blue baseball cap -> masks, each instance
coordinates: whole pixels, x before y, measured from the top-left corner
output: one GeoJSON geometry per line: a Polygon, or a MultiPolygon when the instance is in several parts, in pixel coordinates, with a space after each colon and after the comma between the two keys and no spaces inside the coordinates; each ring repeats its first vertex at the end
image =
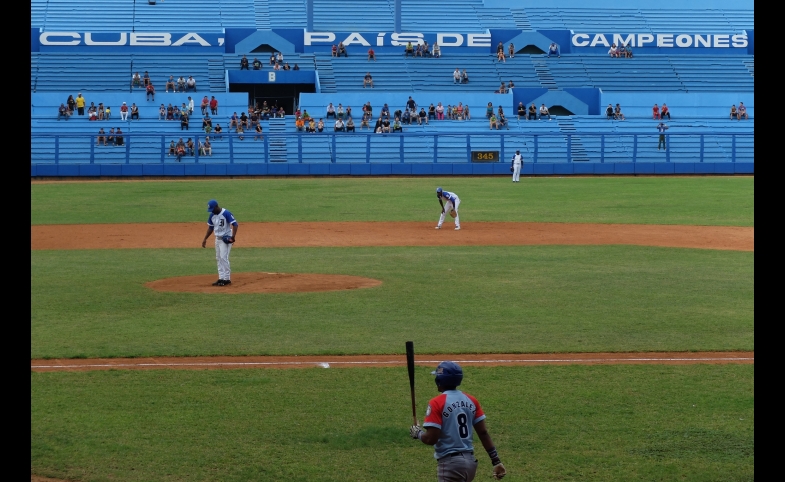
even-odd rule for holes
{"type": "Polygon", "coordinates": [[[218,207],[218,202],[215,200],[213,199],[208,202],[208,207],[207,211],[210,212],[212,212],[217,205],[218,207]]]}

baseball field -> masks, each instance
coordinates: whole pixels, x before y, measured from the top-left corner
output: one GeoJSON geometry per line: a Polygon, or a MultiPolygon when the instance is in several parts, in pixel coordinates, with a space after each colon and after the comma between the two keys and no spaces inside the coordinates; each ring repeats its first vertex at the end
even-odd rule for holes
{"type": "MultiPolygon", "coordinates": [[[[626,177],[618,178],[527,178],[514,185],[506,178],[368,178],[31,182],[31,475],[72,481],[434,481],[433,449],[409,438],[411,407],[404,353],[405,340],[415,341],[418,417],[422,420],[428,399],[437,394],[430,372],[442,358],[464,362],[464,390],[477,397],[488,416],[487,424],[512,481],[753,480],[754,470],[754,177],[626,177]],[[233,212],[240,225],[231,255],[233,285],[213,288],[217,273],[212,239],[203,250],[209,198],[233,212]],[[434,191],[438,185],[460,196],[461,231],[454,231],[449,217],[441,231],[433,229],[441,211],[434,191]]],[[[487,455],[481,453],[477,480],[487,480],[492,470],[487,455]]]]}

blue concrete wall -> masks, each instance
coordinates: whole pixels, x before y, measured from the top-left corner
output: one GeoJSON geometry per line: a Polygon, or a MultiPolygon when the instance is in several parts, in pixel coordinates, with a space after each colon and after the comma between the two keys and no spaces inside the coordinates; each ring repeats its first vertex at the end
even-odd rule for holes
{"type": "MultiPolygon", "coordinates": [[[[558,8],[583,8],[606,9],[629,8],[655,8],[689,10],[716,9],[754,10],[754,2],[750,0],[691,0],[687,3],[683,0],[659,0],[655,3],[640,2],[621,4],[616,0],[593,0],[588,6],[586,0],[559,0],[558,8]]],[[[513,3],[508,0],[483,0],[485,7],[498,8],[519,8],[536,7],[540,8],[553,4],[545,3],[541,0],[517,0],[513,3]]]]}

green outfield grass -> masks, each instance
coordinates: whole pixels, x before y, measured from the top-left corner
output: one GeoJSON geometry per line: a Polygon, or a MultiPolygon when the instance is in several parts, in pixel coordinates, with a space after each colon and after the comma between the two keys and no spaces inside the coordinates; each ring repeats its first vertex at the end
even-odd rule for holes
{"type": "Polygon", "coordinates": [[[206,221],[206,202],[213,197],[234,213],[240,222],[267,221],[434,221],[438,218],[438,205],[435,195],[436,185],[455,192],[461,197],[461,218],[464,222],[479,221],[517,221],[720,225],[754,226],[754,177],[721,177],[525,178],[518,184],[512,184],[508,178],[450,178],[380,178],[360,179],[338,178],[177,181],[53,183],[31,185],[31,224],[111,223],[152,222],[156,223],[206,221]]]}
{"type": "Polygon", "coordinates": [[[420,353],[719,350],[754,350],[754,253],[748,252],[621,246],[525,246],[519,247],[303,248],[280,249],[240,248],[232,251],[233,272],[337,273],[382,279],[383,285],[369,289],[319,293],[283,294],[209,295],[185,293],[156,293],[142,283],[162,278],[215,272],[214,249],[31,251],[31,357],[92,357],[233,354],[364,354],[399,353],[406,339],[416,339],[420,353]]]}
{"type": "MultiPolygon", "coordinates": [[[[432,449],[408,437],[411,416],[406,368],[312,369],[292,370],[171,371],[64,373],[31,373],[31,470],[35,474],[83,481],[224,481],[275,480],[298,481],[435,481],[432,449]]],[[[477,397],[488,415],[487,424],[512,481],[628,481],[635,480],[746,481],[754,479],[754,367],[749,365],[619,366],[467,367],[463,389],[477,397]]],[[[420,420],[429,398],[436,395],[429,367],[416,368],[420,420]]],[[[489,480],[491,462],[476,441],[480,463],[477,480],[489,480]]]]}

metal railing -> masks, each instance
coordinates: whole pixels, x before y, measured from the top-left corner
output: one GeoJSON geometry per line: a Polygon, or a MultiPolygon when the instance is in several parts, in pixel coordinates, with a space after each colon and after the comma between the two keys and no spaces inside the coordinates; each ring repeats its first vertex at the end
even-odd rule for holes
{"type": "MultiPolygon", "coordinates": [[[[213,152],[208,162],[239,163],[270,163],[270,137],[284,140],[289,147],[296,143],[297,148],[287,153],[288,162],[394,162],[472,162],[472,151],[497,152],[499,162],[508,162],[516,150],[520,150],[528,162],[642,162],[700,162],[753,160],[754,132],[738,132],[665,133],[665,149],[659,153],[659,133],[639,132],[527,133],[503,130],[487,132],[392,133],[378,134],[369,132],[275,133],[266,132],[260,137],[253,131],[244,133],[241,141],[237,133],[209,134],[213,152]],[[302,148],[310,143],[312,147],[323,148],[322,153],[315,156],[302,148]],[[352,146],[342,144],[341,139],[354,139],[352,146]],[[392,151],[390,145],[395,139],[398,143],[392,151]],[[260,147],[249,149],[249,143],[260,147]]],[[[37,164],[94,163],[166,163],[169,156],[169,141],[190,135],[197,147],[206,136],[203,131],[174,131],[169,133],[122,133],[123,144],[111,148],[97,145],[98,134],[48,133],[32,133],[31,162],[37,164]]],[[[186,157],[185,162],[205,162],[197,148],[193,156],[186,157]]]]}

